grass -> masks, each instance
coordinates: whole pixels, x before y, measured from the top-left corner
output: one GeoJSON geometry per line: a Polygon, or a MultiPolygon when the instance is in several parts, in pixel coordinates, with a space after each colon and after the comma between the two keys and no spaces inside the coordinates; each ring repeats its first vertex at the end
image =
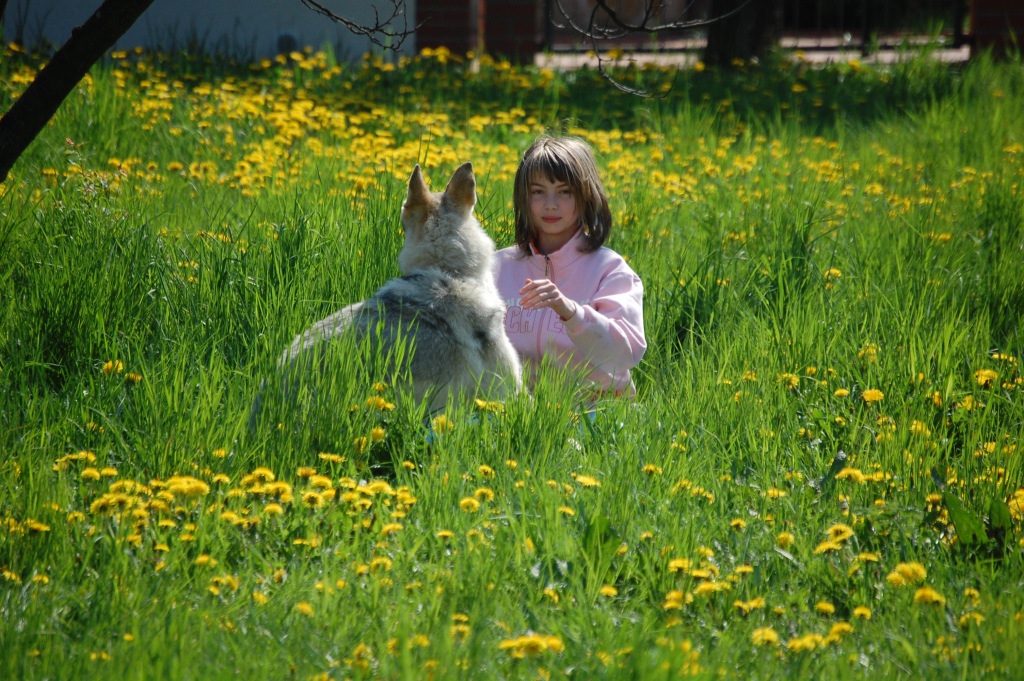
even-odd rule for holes
{"type": "MultiPolygon", "coordinates": [[[[1019,668],[1024,609],[1021,332],[1024,250],[1024,69],[982,59],[954,69],[919,57],[891,67],[774,63],[725,71],[624,70],[621,78],[665,94],[645,101],[616,93],[591,70],[556,73],[430,51],[394,64],[374,56],[353,67],[309,51],[255,64],[217,63],[187,54],[120,53],[94,68],[0,188],[0,675],[4,678],[655,678],[680,676],[752,678],[1009,677],[1019,668]],[[322,373],[288,386],[293,397],[282,401],[275,361],[295,333],[395,276],[405,179],[418,161],[436,185],[462,161],[473,160],[479,183],[477,214],[500,247],[511,244],[511,180],[521,150],[546,129],[583,135],[595,146],[618,226],[611,242],[644,280],[648,353],[634,373],[639,399],[602,403],[593,422],[579,414],[578,388],[549,367],[532,393],[499,404],[454,405],[426,437],[425,421],[379,358],[339,341],[322,373]],[[262,383],[266,406],[254,429],[246,424],[262,383]]],[[[41,60],[7,46],[0,68],[0,108],[8,108],[41,60]]]]}

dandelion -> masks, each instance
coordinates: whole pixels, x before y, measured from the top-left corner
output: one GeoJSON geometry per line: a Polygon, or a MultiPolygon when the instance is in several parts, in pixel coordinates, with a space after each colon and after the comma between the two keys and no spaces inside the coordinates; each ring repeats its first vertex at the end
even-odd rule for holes
{"type": "Polygon", "coordinates": [[[835,390],[833,394],[836,397],[840,398],[848,396],[851,392],[847,389],[843,388],[838,388],[840,389],[835,390]]]}
{"type": "Polygon", "coordinates": [[[618,595],[618,589],[611,585],[603,585],[599,591],[600,595],[607,597],[613,597],[618,595]]]}
{"type": "Polygon", "coordinates": [[[825,601],[820,601],[815,604],[815,609],[818,613],[823,614],[829,615],[835,613],[835,607],[832,603],[825,601]]]}
{"type": "Polygon", "coordinates": [[[452,539],[454,536],[454,532],[446,529],[442,529],[435,533],[435,537],[439,539],[446,540],[452,539]]]}
{"type": "Polygon", "coordinates": [[[295,611],[308,617],[312,617],[316,614],[313,607],[309,602],[301,601],[296,603],[294,607],[295,611]]]}
{"type": "Polygon", "coordinates": [[[102,372],[107,375],[123,373],[124,365],[120,360],[109,360],[102,367],[102,372]]]}
{"type": "Polygon", "coordinates": [[[394,409],[395,405],[389,402],[379,395],[375,395],[368,398],[365,403],[366,408],[381,411],[390,411],[394,409]]]}
{"type": "Polygon", "coordinates": [[[867,479],[863,472],[858,469],[849,467],[845,467],[835,475],[835,480],[849,480],[858,484],[864,483],[867,479]]]}
{"type": "Polygon", "coordinates": [[[384,439],[386,435],[386,430],[382,427],[379,426],[372,429],[370,435],[370,440],[375,443],[379,443],[384,439]]]}
{"type": "Polygon", "coordinates": [[[892,572],[888,575],[886,579],[889,584],[893,586],[900,586],[917,583],[924,581],[927,576],[927,572],[922,564],[915,562],[906,562],[897,564],[892,572]]]}
{"type": "Polygon", "coordinates": [[[863,391],[862,398],[865,403],[871,404],[880,401],[884,398],[884,393],[877,389],[868,389],[863,391]]]}
{"type": "Polygon", "coordinates": [[[845,541],[854,535],[853,529],[847,525],[841,523],[837,523],[828,528],[826,532],[829,540],[835,542],[841,542],[845,541]]]}
{"type": "Polygon", "coordinates": [[[778,645],[780,641],[778,633],[772,627],[762,627],[754,630],[752,634],[752,644],[759,647],[773,647],[778,645]]]}
{"type": "Polygon", "coordinates": [[[478,511],[480,507],[480,502],[476,498],[470,497],[466,497],[461,500],[459,504],[460,507],[463,511],[472,513],[478,511]]]}
{"type": "Polygon", "coordinates": [[[789,390],[796,390],[799,386],[799,377],[792,373],[782,373],[777,378],[777,382],[789,390]]]}
{"type": "Polygon", "coordinates": [[[841,550],[842,545],[829,539],[818,544],[814,551],[814,554],[822,554],[841,550]]]}
{"type": "Polygon", "coordinates": [[[981,613],[975,612],[968,612],[961,616],[958,621],[961,627],[965,627],[971,625],[978,626],[986,619],[981,613]]]}
{"type": "Polygon", "coordinates": [[[737,531],[741,531],[746,528],[746,521],[740,518],[735,518],[730,522],[730,526],[733,530],[737,531]]]}
{"type": "Polygon", "coordinates": [[[495,495],[492,489],[485,487],[481,487],[474,491],[474,497],[479,500],[487,501],[491,501],[494,499],[495,495]]]}
{"type": "Polygon", "coordinates": [[[431,425],[433,432],[439,435],[442,435],[447,433],[454,429],[454,422],[449,419],[446,415],[442,414],[431,419],[431,425]]]}
{"type": "Polygon", "coordinates": [[[323,506],[325,501],[323,495],[313,490],[307,490],[302,493],[302,504],[311,509],[317,509],[323,506]]]}
{"type": "Polygon", "coordinates": [[[194,562],[195,565],[201,567],[214,567],[218,561],[207,554],[202,554],[196,558],[194,562]]]}
{"type": "Polygon", "coordinates": [[[585,488],[600,487],[602,483],[596,479],[590,476],[582,475],[576,475],[575,478],[576,482],[585,488]]]}
{"type": "Polygon", "coordinates": [[[866,606],[856,606],[853,610],[853,617],[867,620],[871,620],[872,612],[870,608],[866,606]]]}
{"type": "Polygon", "coordinates": [[[998,382],[998,373],[990,369],[981,369],[974,372],[974,377],[978,385],[987,388],[998,382]]]}
{"type": "Polygon", "coordinates": [[[787,649],[791,652],[798,653],[805,652],[809,652],[821,646],[823,642],[823,637],[819,634],[812,633],[804,636],[791,639],[787,644],[787,649]]]}
{"type": "Polygon", "coordinates": [[[537,634],[530,634],[499,642],[499,650],[505,650],[513,659],[521,659],[542,654],[547,652],[560,653],[564,650],[564,645],[560,638],[556,636],[537,634]]]}
{"type": "Polygon", "coordinates": [[[914,598],[914,602],[918,604],[933,605],[941,607],[945,605],[946,599],[930,586],[925,586],[918,589],[915,593],[914,598]]]}
{"type": "Polygon", "coordinates": [[[561,506],[557,509],[560,514],[570,516],[574,516],[576,513],[574,509],[568,506],[561,506]]]}
{"type": "Polygon", "coordinates": [[[402,530],[404,526],[399,523],[389,523],[382,527],[380,534],[385,537],[398,532],[402,530]]]}
{"type": "Polygon", "coordinates": [[[88,481],[95,481],[101,479],[100,471],[97,469],[92,467],[88,467],[81,471],[80,475],[83,480],[88,481]]]}

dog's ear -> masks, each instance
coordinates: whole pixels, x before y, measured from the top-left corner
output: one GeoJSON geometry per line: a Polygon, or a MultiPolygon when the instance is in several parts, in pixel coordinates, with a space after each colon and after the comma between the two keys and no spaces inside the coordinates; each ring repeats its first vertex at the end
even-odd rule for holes
{"type": "Polygon", "coordinates": [[[425,182],[420,165],[416,164],[408,184],[407,197],[402,207],[403,217],[407,217],[413,220],[418,224],[424,221],[432,201],[432,196],[425,182]]]}
{"type": "Polygon", "coordinates": [[[456,170],[448,184],[445,191],[445,197],[454,206],[461,208],[466,212],[471,212],[476,200],[476,183],[472,163],[466,162],[456,170]]]}

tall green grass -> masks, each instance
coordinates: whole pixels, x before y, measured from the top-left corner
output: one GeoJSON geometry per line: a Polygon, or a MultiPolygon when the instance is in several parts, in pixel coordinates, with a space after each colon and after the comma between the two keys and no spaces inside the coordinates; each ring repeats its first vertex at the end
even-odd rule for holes
{"type": "MultiPolygon", "coordinates": [[[[642,100],[618,94],[591,70],[561,74],[430,52],[393,65],[375,57],[351,67],[311,53],[249,67],[189,55],[115,54],[72,95],[0,189],[0,672],[2,678],[346,678],[979,677],[1012,677],[1020,663],[1022,554],[1021,373],[1024,243],[1024,73],[1019,62],[942,65],[922,57],[891,67],[774,63],[725,71],[623,70],[618,77],[645,87],[674,84],[662,99],[642,100]],[[461,161],[473,160],[479,185],[478,216],[500,247],[511,244],[511,181],[519,153],[544,130],[583,134],[596,149],[618,225],[609,245],[626,256],[644,281],[648,354],[634,372],[639,398],[598,402],[592,421],[576,383],[548,366],[531,392],[496,404],[453,404],[441,420],[413,404],[384,358],[341,340],[328,351],[323,371],[281,376],[276,360],[297,332],[396,276],[405,181],[417,161],[437,187],[461,161]],[[254,427],[248,421],[258,394],[263,406],[254,427]]],[[[0,67],[0,108],[11,103],[39,62],[8,48],[0,67]]]]}

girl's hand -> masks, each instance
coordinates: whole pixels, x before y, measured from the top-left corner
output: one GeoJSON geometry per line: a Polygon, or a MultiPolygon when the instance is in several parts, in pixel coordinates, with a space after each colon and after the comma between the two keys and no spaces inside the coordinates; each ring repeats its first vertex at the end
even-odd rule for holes
{"type": "Polygon", "coordinates": [[[534,280],[527,279],[525,285],[519,292],[521,297],[520,305],[525,309],[551,308],[563,322],[569,320],[576,314],[577,308],[576,303],[562,294],[555,284],[546,279],[534,280]]]}

